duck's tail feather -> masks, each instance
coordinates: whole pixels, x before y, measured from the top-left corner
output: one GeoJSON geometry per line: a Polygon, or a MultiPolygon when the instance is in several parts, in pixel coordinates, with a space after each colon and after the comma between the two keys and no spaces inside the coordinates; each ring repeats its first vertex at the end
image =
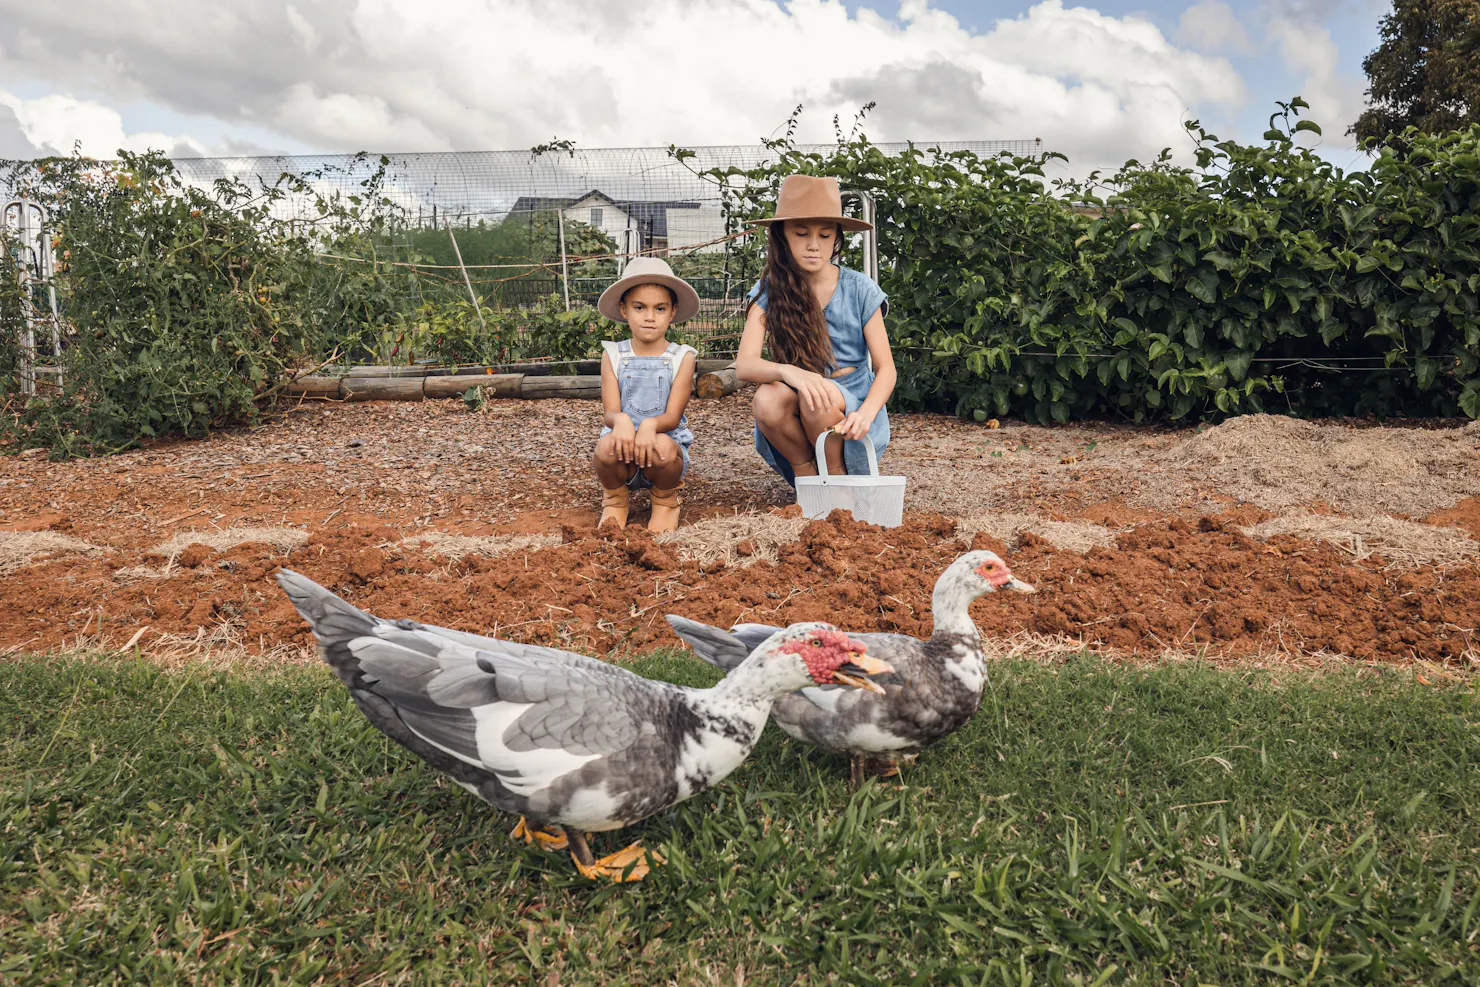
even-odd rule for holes
{"type": "Polygon", "coordinates": [[[526,813],[529,800],[509,791],[496,775],[469,762],[468,748],[476,754],[475,717],[468,708],[439,705],[426,694],[425,687],[431,656],[425,642],[406,632],[421,626],[408,621],[390,622],[365,613],[301,574],[283,568],[276,578],[299,613],[310,625],[318,641],[320,654],[345,684],[357,706],[377,729],[481,798],[506,811],[526,813]],[[350,645],[356,641],[365,659],[357,656],[350,645]]]}
{"type": "Polygon", "coordinates": [[[751,624],[740,624],[728,630],[670,614],[665,616],[675,633],[702,659],[720,669],[728,672],[743,662],[755,648],[780,629],[769,625],[751,624]]]}
{"type": "Polygon", "coordinates": [[[373,635],[374,629],[382,620],[360,610],[305,576],[284,567],[277,575],[277,580],[298,612],[309,624],[319,644],[320,654],[346,684],[353,687],[361,674],[360,662],[349,649],[349,643],[357,638],[373,635]]]}

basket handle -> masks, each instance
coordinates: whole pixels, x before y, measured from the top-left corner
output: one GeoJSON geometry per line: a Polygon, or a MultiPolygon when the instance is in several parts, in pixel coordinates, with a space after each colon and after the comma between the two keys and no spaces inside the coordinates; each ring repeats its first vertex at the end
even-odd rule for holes
{"type": "MultiPolygon", "coordinates": [[[[825,429],[817,438],[815,448],[816,461],[818,468],[818,474],[825,484],[829,475],[826,462],[825,445],[827,438],[833,433],[831,429],[825,429]]],[[[861,441],[865,444],[869,469],[869,475],[878,476],[879,472],[876,451],[870,436],[866,435],[861,441]]]]}

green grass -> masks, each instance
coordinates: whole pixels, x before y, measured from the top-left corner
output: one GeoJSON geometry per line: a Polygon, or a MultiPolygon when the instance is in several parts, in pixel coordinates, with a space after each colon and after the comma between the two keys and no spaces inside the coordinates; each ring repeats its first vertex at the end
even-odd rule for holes
{"type": "MultiPolygon", "coordinates": [[[[567,857],[511,844],[511,820],[481,805],[374,732],[323,668],[257,673],[162,672],[138,661],[33,659],[0,664],[0,983],[223,983],[930,983],[1462,983],[1480,980],[1479,710],[1474,685],[1435,690],[1394,674],[1228,672],[1192,666],[1129,669],[1086,659],[1055,668],[1019,663],[994,670],[994,688],[973,724],[910,768],[904,791],[876,784],[851,794],[844,762],[795,746],[772,727],[754,758],[721,786],[628,832],[597,838],[603,853],[638,835],[670,858],[643,885],[595,886],[578,879],[567,857]]],[[[702,685],[710,670],[687,657],[657,654],[638,663],[648,674],[702,685]]]]}

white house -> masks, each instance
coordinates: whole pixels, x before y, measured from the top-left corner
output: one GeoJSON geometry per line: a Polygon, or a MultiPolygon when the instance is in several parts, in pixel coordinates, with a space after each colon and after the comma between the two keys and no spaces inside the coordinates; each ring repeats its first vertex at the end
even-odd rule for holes
{"type": "MultiPolygon", "coordinates": [[[[709,242],[723,235],[723,219],[717,204],[683,201],[616,200],[597,189],[577,197],[559,198],[524,196],[516,201],[512,213],[518,215],[530,215],[561,210],[566,219],[580,222],[600,230],[610,237],[624,253],[652,250],[660,251],[709,242]]],[[[699,248],[696,252],[709,252],[722,249],[721,243],[699,248]]]]}

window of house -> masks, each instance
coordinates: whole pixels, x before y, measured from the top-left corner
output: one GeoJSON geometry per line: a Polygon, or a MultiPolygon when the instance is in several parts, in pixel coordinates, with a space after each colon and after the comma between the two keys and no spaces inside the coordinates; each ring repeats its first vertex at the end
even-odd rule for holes
{"type": "Polygon", "coordinates": [[[589,212],[589,225],[596,227],[601,227],[603,222],[603,208],[591,208],[589,212]]]}

